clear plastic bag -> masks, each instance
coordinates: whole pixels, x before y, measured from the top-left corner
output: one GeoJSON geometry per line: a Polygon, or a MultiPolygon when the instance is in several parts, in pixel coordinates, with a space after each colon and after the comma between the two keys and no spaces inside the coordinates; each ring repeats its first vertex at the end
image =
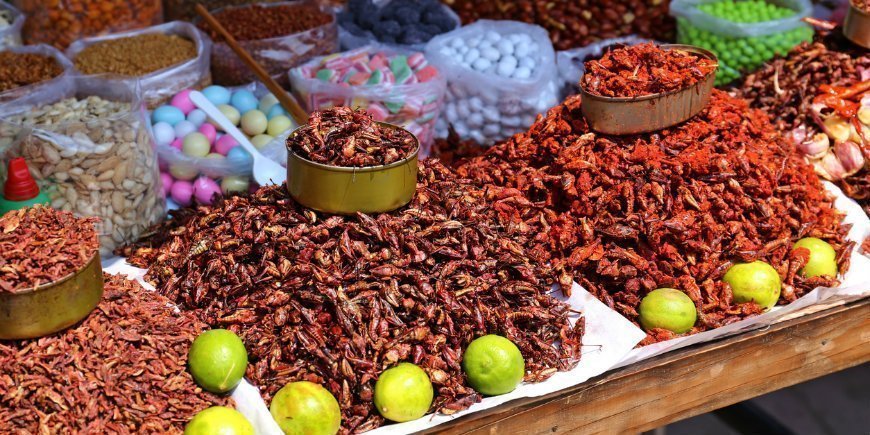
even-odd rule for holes
{"type": "MultiPolygon", "coordinates": [[[[378,40],[376,36],[370,31],[363,31],[363,33],[355,33],[347,29],[339,23],[339,38],[341,49],[345,51],[359,48],[369,44],[376,43],[400,47],[412,50],[419,51],[425,50],[427,43],[414,44],[410,45],[384,43],[378,40]]],[[[451,8],[446,5],[442,5],[443,9],[453,20],[455,24],[452,30],[459,28],[462,24],[460,18],[451,8]]],[[[387,7],[392,0],[375,0],[374,3],[379,8],[387,7]]]]}
{"type": "MultiPolygon", "coordinates": [[[[426,156],[434,138],[433,133],[434,125],[439,116],[442,106],[446,83],[444,76],[440,73],[428,81],[420,83],[404,84],[383,83],[379,85],[369,85],[349,86],[345,83],[324,82],[316,78],[310,78],[303,74],[305,70],[319,66],[324,57],[314,59],[299,67],[290,70],[289,75],[292,90],[297,100],[309,112],[339,105],[364,108],[369,108],[377,104],[384,116],[375,116],[376,120],[392,123],[406,128],[417,136],[421,144],[421,155],[426,156]]],[[[340,58],[348,58],[362,54],[384,53],[386,56],[409,55],[416,51],[377,44],[373,44],[339,54],[340,58]]]]}
{"type": "MultiPolygon", "coordinates": [[[[338,28],[335,16],[331,9],[323,8],[322,10],[332,15],[332,21],[324,25],[301,32],[278,37],[256,40],[238,41],[239,45],[247,51],[267,72],[281,84],[286,86],[286,74],[288,70],[316,56],[325,55],[338,51],[338,28]]],[[[216,84],[227,86],[236,86],[254,82],[258,78],[225,42],[214,42],[212,48],[212,69],[213,79],[216,84]]],[[[265,7],[272,7],[300,3],[298,2],[277,2],[259,5],[265,7]]],[[[225,9],[219,9],[210,13],[214,15],[225,9]]]]}
{"type": "Polygon", "coordinates": [[[585,71],[585,67],[584,62],[588,59],[596,59],[601,57],[610,47],[619,46],[630,46],[639,44],[645,42],[654,42],[654,41],[633,35],[628,35],[630,36],[607,39],[582,47],[569,50],[559,51],[556,54],[556,60],[560,78],[563,84],[561,91],[562,98],[579,92],[579,82],[585,71]]]}
{"type": "Polygon", "coordinates": [[[0,1],[0,11],[8,20],[8,26],[0,28],[0,49],[4,49],[22,45],[21,31],[25,21],[25,16],[17,9],[7,2],[0,1]]]}
{"type": "Polygon", "coordinates": [[[716,79],[716,86],[724,85],[738,79],[742,74],[754,71],[767,61],[778,55],[784,55],[793,47],[801,42],[812,40],[813,28],[801,20],[812,13],[812,6],[809,0],[767,0],[767,2],[781,7],[790,9],[796,13],[785,18],[753,23],[734,22],[711,15],[700,9],[701,5],[718,2],[722,0],[672,0],[670,7],[670,14],[677,18],[677,41],[705,48],[715,53],[719,59],[719,67],[716,79]]]}
{"type": "Polygon", "coordinates": [[[131,77],[100,75],[86,76],[85,80],[92,80],[133,81],[138,80],[143,94],[143,100],[150,109],[167,101],[175,94],[185,89],[192,88],[200,89],[211,84],[210,61],[212,43],[210,39],[192,24],[185,22],[175,21],[143,29],[135,30],[79,40],[72,44],[66,51],[68,58],[73,62],[78,54],[87,47],[99,42],[153,33],[160,33],[181,36],[193,42],[196,46],[197,56],[188,60],[135,78],[131,77]]]}
{"type": "Polygon", "coordinates": [[[161,189],[155,150],[147,129],[147,115],[137,85],[131,86],[129,81],[77,81],[70,89],[59,89],[54,93],[44,93],[44,100],[24,104],[19,100],[0,106],[0,169],[0,179],[6,179],[4,171],[10,158],[24,157],[41,188],[51,199],[53,208],[71,211],[80,216],[94,216],[102,218],[99,228],[102,255],[110,255],[115,247],[137,240],[151,226],[165,217],[165,202],[161,189]]]}
{"type": "Polygon", "coordinates": [[[52,57],[62,67],[63,71],[61,74],[51,79],[25,86],[14,88],[0,93],[0,105],[15,100],[21,100],[17,103],[24,104],[32,104],[29,102],[36,102],[45,101],[51,98],[56,94],[65,95],[69,93],[73,86],[71,77],[73,67],[70,61],[59,51],[53,47],[43,44],[39,44],[8,48],[8,51],[19,53],[32,53],[52,57]]]}
{"type": "Polygon", "coordinates": [[[504,139],[525,129],[533,123],[536,116],[558,103],[558,76],[552,44],[546,30],[539,26],[513,21],[480,20],[475,23],[433,38],[426,47],[426,58],[447,78],[447,90],[444,107],[436,127],[437,137],[445,137],[451,124],[461,137],[468,137],[486,145],[504,139]],[[535,48],[525,56],[534,59],[534,68],[528,78],[508,78],[492,73],[481,72],[465,65],[452,55],[448,45],[463,44],[476,38],[496,38],[490,34],[508,38],[526,34],[535,48]]]}

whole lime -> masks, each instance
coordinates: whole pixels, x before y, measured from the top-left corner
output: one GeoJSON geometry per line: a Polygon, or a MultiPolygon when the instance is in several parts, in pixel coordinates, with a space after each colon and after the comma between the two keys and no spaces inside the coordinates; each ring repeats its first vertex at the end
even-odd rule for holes
{"type": "Polygon", "coordinates": [[[224,393],[234,388],[238,385],[245,373],[248,361],[248,356],[242,340],[233,332],[225,329],[215,329],[204,332],[196,338],[191,346],[188,357],[188,365],[195,382],[206,390],[216,393],[224,393]]]}
{"type": "Polygon", "coordinates": [[[823,276],[836,277],[838,273],[838,268],[836,260],[836,253],[833,247],[828,243],[820,239],[812,237],[807,237],[799,240],[793,245],[793,249],[800,248],[807,248],[810,252],[809,259],[806,265],[798,272],[803,276],[809,278],[819,276],[823,276]]]}
{"type": "Polygon", "coordinates": [[[659,288],[648,293],[642,300],[639,306],[639,320],[642,327],[647,330],[658,328],[669,330],[680,335],[692,329],[697,318],[697,312],[693,301],[684,292],[671,288],[659,288]]]}
{"type": "Polygon", "coordinates": [[[280,389],[273,398],[270,407],[270,413],[285,434],[292,435],[333,435],[339,431],[341,423],[341,411],[338,403],[334,396],[321,385],[306,381],[290,382],[280,389]]]}
{"type": "Polygon", "coordinates": [[[722,279],[731,286],[734,301],[741,303],[753,301],[765,309],[773,307],[779,299],[781,288],[781,280],[779,275],[773,267],[762,261],[755,261],[751,263],[739,263],[731,266],[722,279]]]}
{"type": "Polygon", "coordinates": [[[197,413],[195,417],[185,426],[184,435],[254,435],[255,432],[253,427],[243,415],[236,410],[222,406],[213,406],[197,413]]]}
{"type": "Polygon", "coordinates": [[[378,411],[383,417],[396,422],[403,422],[417,419],[425,415],[431,405],[434,395],[434,391],[428,375],[419,367],[411,363],[399,363],[399,364],[381,373],[375,385],[374,396],[374,403],[378,411]]]}
{"type": "Polygon", "coordinates": [[[462,365],[464,371],[472,388],[483,394],[492,396],[508,393],[514,390],[522,380],[525,373],[524,358],[516,345],[506,338],[496,335],[486,335],[473,340],[468,346],[463,356],[462,365]]]}

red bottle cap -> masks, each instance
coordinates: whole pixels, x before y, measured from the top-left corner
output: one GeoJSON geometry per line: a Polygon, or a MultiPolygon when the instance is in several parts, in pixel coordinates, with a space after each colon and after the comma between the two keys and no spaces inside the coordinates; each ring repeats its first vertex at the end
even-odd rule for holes
{"type": "Polygon", "coordinates": [[[25,201],[36,197],[39,193],[39,188],[29,171],[28,167],[24,158],[19,157],[11,160],[8,166],[8,177],[5,184],[4,195],[5,199],[11,201],[25,201]]]}

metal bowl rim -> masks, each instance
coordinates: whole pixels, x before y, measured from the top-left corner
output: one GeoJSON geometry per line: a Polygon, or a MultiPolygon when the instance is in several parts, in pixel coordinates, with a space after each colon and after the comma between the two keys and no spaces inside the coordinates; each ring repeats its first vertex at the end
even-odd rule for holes
{"type": "Polygon", "coordinates": [[[854,4],[852,0],[849,1],[850,9],[853,12],[859,13],[865,17],[870,18],[870,12],[862,10],[854,4]]]}
{"type": "Polygon", "coordinates": [[[77,269],[68,275],[64,276],[65,277],[22,291],[10,292],[6,293],[14,296],[35,293],[60,284],[72,279],[80,273],[88,268],[99,256],[99,249],[98,249],[83,266],[77,269]]]}
{"type": "Polygon", "coordinates": [[[718,69],[718,57],[710,51],[700,47],[686,44],[661,44],[661,48],[677,49],[692,52],[703,56],[709,59],[716,61],[716,68],[699,81],[689,86],[667,92],[641,96],[635,97],[610,97],[602,96],[590,93],[581,85],[579,88],[582,96],[602,101],[611,102],[628,102],[643,101],[660,98],[689,90],[709,79],[709,75],[714,75],[718,69]]]}
{"type": "Polygon", "coordinates": [[[288,152],[288,159],[294,157],[312,166],[322,169],[335,172],[350,172],[354,173],[367,172],[374,172],[389,169],[407,164],[409,161],[418,156],[420,148],[420,142],[416,135],[404,128],[390,123],[375,121],[378,125],[386,126],[393,129],[400,129],[405,131],[412,136],[416,144],[415,149],[406,157],[395,162],[385,165],[358,167],[348,167],[329,165],[312,161],[303,157],[297,153],[296,154],[286,142],[306,125],[300,126],[293,130],[287,137],[285,141],[285,146],[288,152]]]}

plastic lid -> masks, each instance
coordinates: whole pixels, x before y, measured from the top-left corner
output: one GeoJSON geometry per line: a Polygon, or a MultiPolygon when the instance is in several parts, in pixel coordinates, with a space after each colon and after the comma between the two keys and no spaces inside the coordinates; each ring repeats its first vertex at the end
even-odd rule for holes
{"type": "Polygon", "coordinates": [[[11,160],[8,166],[8,176],[4,190],[4,196],[6,200],[13,201],[25,201],[36,197],[40,193],[39,188],[29,171],[27,164],[24,158],[19,157],[11,160]]]}

